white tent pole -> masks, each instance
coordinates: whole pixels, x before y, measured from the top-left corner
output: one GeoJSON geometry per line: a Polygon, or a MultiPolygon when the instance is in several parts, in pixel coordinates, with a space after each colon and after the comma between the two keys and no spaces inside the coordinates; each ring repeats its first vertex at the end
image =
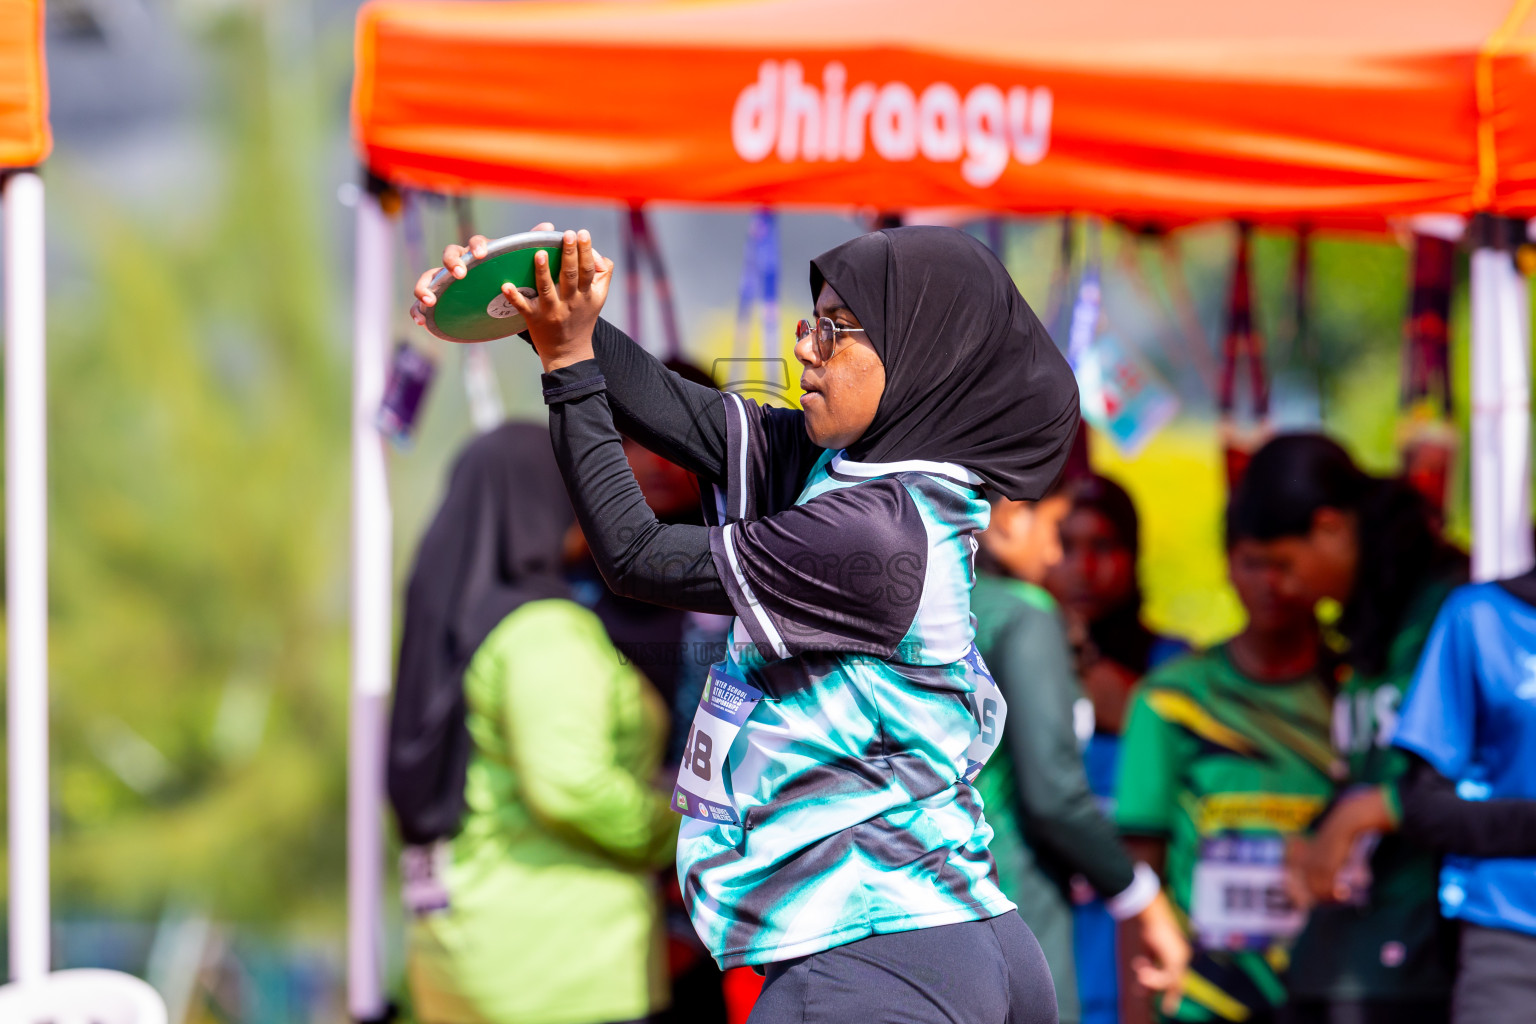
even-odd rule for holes
{"type": "Polygon", "coordinates": [[[384,764],[392,638],[392,520],[387,483],[384,442],[374,423],[384,393],[392,277],[392,225],[377,196],[364,189],[357,201],[352,424],[351,591],[351,698],[348,795],[348,1006],[354,1021],[380,1020],[386,1009],[383,980],[383,921],[384,837],[383,828],[384,764]]]}
{"type": "Polygon", "coordinates": [[[12,981],[30,981],[48,974],[50,964],[47,545],[45,343],[44,310],[44,187],[38,174],[24,170],[9,175],[4,184],[5,347],[5,487],[8,704],[7,713],[9,828],[9,964],[12,981]]]}
{"type": "Polygon", "coordinates": [[[1472,410],[1471,415],[1471,461],[1473,539],[1473,576],[1477,581],[1503,578],[1523,573],[1532,565],[1530,433],[1530,314],[1527,286],[1507,248],[1494,246],[1488,235],[1503,226],[1495,222],[1486,226],[1471,257],[1472,410]]]}

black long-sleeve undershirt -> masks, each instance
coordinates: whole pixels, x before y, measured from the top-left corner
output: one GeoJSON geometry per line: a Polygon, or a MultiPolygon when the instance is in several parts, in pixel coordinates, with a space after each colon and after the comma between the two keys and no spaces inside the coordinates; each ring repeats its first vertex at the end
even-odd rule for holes
{"type": "Polygon", "coordinates": [[[616,594],[671,607],[723,614],[735,613],[711,557],[708,528],[694,525],[661,523],[646,503],[623,451],[619,429],[651,450],[711,481],[723,477],[727,447],[724,411],[718,391],[680,379],[613,326],[601,320],[594,334],[594,358],[543,375],[554,453],[567,483],[568,492],[599,571],[616,594]]]}
{"type": "Polygon", "coordinates": [[[655,453],[707,480],[724,480],[727,455],[725,412],[719,391],[681,378],[612,324],[600,319],[594,331],[593,349],[600,372],[604,376],[613,420],[618,430],[655,453]]]}
{"type": "Polygon", "coordinates": [[[1406,837],[1423,846],[1443,853],[1486,858],[1517,857],[1536,857],[1536,800],[1515,799],[1465,800],[1458,796],[1455,784],[1418,756],[1410,755],[1410,768],[1398,785],[1402,814],[1399,830],[1406,837]]]}

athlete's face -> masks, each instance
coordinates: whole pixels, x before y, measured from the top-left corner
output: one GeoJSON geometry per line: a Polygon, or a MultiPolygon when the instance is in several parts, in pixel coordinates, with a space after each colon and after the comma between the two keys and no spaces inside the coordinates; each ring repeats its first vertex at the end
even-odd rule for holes
{"type": "Polygon", "coordinates": [[[1048,573],[1047,586],[1062,605],[1086,622],[1096,621],[1128,600],[1135,586],[1135,565],[1132,553],[1108,518],[1094,509],[1084,507],[1073,510],[1061,521],[1060,532],[1062,555],[1060,563],[1048,573]]]}
{"type": "MultiPolygon", "coordinates": [[[[796,344],[795,355],[804,367],[800,381],[803,392],[802,403],[808,436],[819,446],[834,451],[848,447],[862,436],[873,422],[885,385],[884,366],[873,346],[861,331],[836,333],[836,346],[830,358],[822,361],[816,353],[813,337],[809,335],[796,344]]],[[[838,328],[860,329],[858,320],[832,288],[824,285],[816,303],[815,316],[830,318],[838,328]]]]}
{"type": "Polygon", "coordinates": [[[989,528],[981,536],[981,544],[1013,577],[1042,586],[1050,569],[1061,561],[1060,523],[1070,509],[1070,500],[1064,495],[1056,495],[1039,502],[1015,501],[1003,498],[993,502],[989,528]]]}
{"type": "Polygon", "coordinates": [[[1287,585],[1285,564],[1271,549],[1271,544],[1246,539],[1237,541],[1229,550],[1229,576],[1240,600],[1248,614],[1251,628],[1259,633],[1280,634],[1310,630],[1314,624],[1313,603],[1298,595],[1293,588],[1287,585]]]}
{"type": "Polygon", "coordinates": [[[1313,605],[1327,597],[1340,602],[1347,601],[1352,591],[1358,560],[1357,520],[1353,514],[1330,508],[1321,508],[1314,514],[1312,527],[1307,534],[1262,542],[1268,557],[1273,559],[1280,572],[1280,587],[1287,596],[1313,605]]]}

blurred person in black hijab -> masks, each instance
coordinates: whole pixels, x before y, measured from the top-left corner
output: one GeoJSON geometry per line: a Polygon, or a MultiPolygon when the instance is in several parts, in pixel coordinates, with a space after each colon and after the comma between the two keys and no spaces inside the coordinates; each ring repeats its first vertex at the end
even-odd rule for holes
{"type": "Polygon", "coordinates": [[[615,651],[596,616],[571,600],[561,572],[563,539],[573,516],[544,428],[510,422],[471,441],[454,465],[445,497],[421,541],[408,585],[387,755],[387,785],[402,837],[403,901],[409,914],[407,971],[415,1014],[425,1024],[604,1024],[648,1018],[668,1002],[654,870],[673,859],[677,821],[665,792],[652,787],[665,739],[666,709],[646,680],[615,651]]]}

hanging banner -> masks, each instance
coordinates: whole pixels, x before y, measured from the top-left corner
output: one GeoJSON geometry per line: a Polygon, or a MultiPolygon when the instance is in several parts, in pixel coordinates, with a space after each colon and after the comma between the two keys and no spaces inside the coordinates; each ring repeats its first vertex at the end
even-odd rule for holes
{"type": "Polygon", "coordinates": [[[1135,457],[1159,430],[1175,416],[1180,406],[1177,397],[1153,370],[1111,335],[1102,335],[1096,339],[1085,355],[1074,367],[1079,386],[1082,416],[1094,429],[1109,437],[1125,457],[1135,457]]]}
{"type": "Polygon", "coordinates": [[[1089,256],[1082,275],[1070,322],[1067,358],[1078,380],[1082,418],[1109,438],[1124,456],[1134,457],[1178,411],[1178,398],[1153,370],[1113,336],[1098,334],[1102,303],[1096,226],[1090,226],[1089,256]]]}

